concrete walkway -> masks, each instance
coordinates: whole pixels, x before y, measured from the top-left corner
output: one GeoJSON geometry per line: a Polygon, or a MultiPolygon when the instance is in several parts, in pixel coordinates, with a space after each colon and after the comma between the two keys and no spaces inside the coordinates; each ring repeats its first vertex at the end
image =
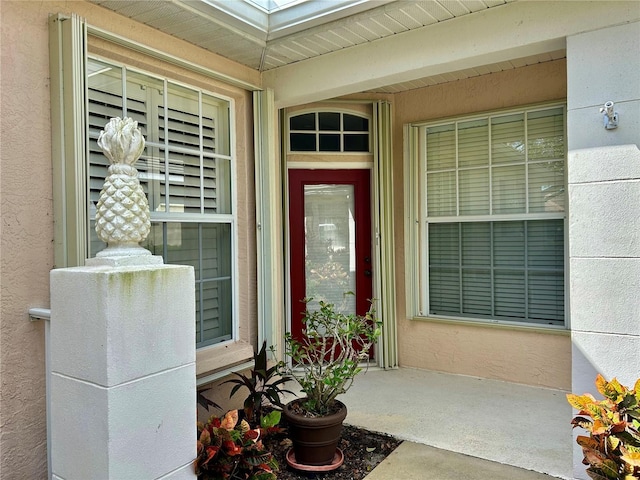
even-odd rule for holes
{"type": "Polygon", "coordinates": [[[570,423],[572,412],[563,391],[525,386],[498,381],[419,370],[402,368],[395,370],[370,370],[356,378],[354,385],[341,399],[349,409],[346,423],[391,435],[406,441],[368,476],[366,480],[446,480],[450,479],[479,480],[540,480],[553,478],[572,479],[572,436],[570,423]]]}
{"type": "Polygon", "coordinates": [[[509,480],[552,480],[556,477],[494,462],[431,447],[421,444],[405,441],[367,476],[365,480],[509,480]]]}

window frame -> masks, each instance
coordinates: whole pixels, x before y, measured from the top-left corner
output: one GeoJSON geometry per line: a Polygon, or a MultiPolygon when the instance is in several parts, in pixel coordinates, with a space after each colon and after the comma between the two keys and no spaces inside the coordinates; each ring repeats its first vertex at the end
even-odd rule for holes
{"type": "Polygon", "coordinates": [[[311,109],[298,110],[287,113],[285,121],[287,154],[300,155],[369,155],[373,154],[372,147],[372,120],[371,116],[353,110],[336,108],[315,108],[311,109]],[[293,150],[291,146],[291,137],[292,133],[315,134],[316,140],[315,150],[293,150]],[[358,150],[344,150],[344,138],[345,134],[366,134],[367,139],[368,150],[364,151],[358,150]],[[336,113],[340,114],[340,130],[320,129],[319,118],[320,113],[336,113]],[[315,114],[315,128],[306,130],[302,129],[290,129],[291,118],[309,114],[315,114]],[[323,133],[338,134],[340,137],[340,150],[320,150],[319,136],[323,133]],[[368,130],[344,130],[344,115],[349,115],[367,120],[368,124],[368,130]]]}
{"type": "MultiPolygon", "coordinates": [[[[405,264],[407,292],[407,311],[409,317],[418,320],[439,321],[483,325],[497,325],[516,328],[569,329],[568,240],[567,144],[566,137],[567,115],[566,102],[549,102],[544,103],[445,118],[436,120],[420,122],[405,125],[404,160],[405,214],[405,237],[407,257],[405,264]],[[564,212],[554,212],[518,213],[475,215],[458,215],[458,209],[455,215],[428,217],[427,212],[426,128],[454,123],[487,119],[490,123],[492,117],[505,115],[522,114],[562,107],[563,115],[564,149],[564,170],[563,175],[564,197],[564,212]],[[564,227],[564,324],[557,325],[527,321],[508,320],[495,318],[479,318],[462,314],[458,316],[430,313],[429,292],[429,223],[451,223],[462,224],[470,222],[489,222],[542,220],[562,219],[564,227]]],[[[456,136],[456,152],[458,148],[458,141],[456,136]]],[[[456,161],[455,172],[459,168],[456,161]]]]}
{"type": "MultiPolygon", "coordinates": [[[[92,60],[121,70],[122,93],[126,94],[126,88],[130,81],[129,75],[133,73],[136,78],[144,77],[157,81],[163,85],[164,96],[173,88],[184,89],[197,93],[198,110],[197,115],[202,123],[202,107],[204,94],[228,106],[228,116],[225,120],[225,140],[227,153],[204,154],[201,147],[199,151],[200,161],[209,157],[229,161],[228,171],[230,176],[229,189],[230,213],[204,213],[204,199],[201,195],[200,213],[180,213],[168,211],[150,211],[150,222],[157,225],[163,232],[172,224],[196,224],[200,233],[205,225],[221,224],[230,226],[230,248],[231,266],[230,270],[231,305],[230,338],[221,337],[216,339],[202,340],[195,345],[198,350],[212,346],[228,344],[237,340],[239,328],[237,314],[237,281],[238,275],[237,254],[237,214],[236,173],[237,159],[235,141],[235,99],[170,77],[157,74],[93,53],[86,56],[87,66],[92,60]]],[[[86,176],[84,193],[87,206],[86,211],[86,238],[88,255],[92,254],[90,245],[93,218],[89,206],[91,202],[91,139],[96,140],[96,135],[91,132],[89,103],[90,99],[88,76],[88,70],[85,77],[86,105],[85,115],[86,135],[85,172],[86,176]]],[[[196,278],[195,288],[201,295],[204,284],[211,281],[211,279],[196,278]]],[[[202,246],[199,234],[198,239],[199,250],[197,261],[202,267],[202,246]]],[[[159,139],[152,143],[160,145],[152,148],[166,149],[170,145],[166,142],[161,145],[159,139]]],[[[170,263],[167,259],[167,245],[163,242],[162,255],[166,263],[170,263]]],[[[122,115],[127,116],[127,102],[122,101],[122,115]]],[[[202,323],[203,306],[200,302],[200,318],[202,323]]],[[[158,133],[160,128],[157,124],[154,133],[158,133]]],[[[165,105],[163,118],[169,107],[165,105]]],[[[222,128],[216,124],[216,129],[222,128]]],[[[166,185],[167,193],[170,188],[166,185]]],[[[175,150],[175,146],[168,151],[175,150]]],[[[153,228],[150,235],[154,234],[153,228]]]]}

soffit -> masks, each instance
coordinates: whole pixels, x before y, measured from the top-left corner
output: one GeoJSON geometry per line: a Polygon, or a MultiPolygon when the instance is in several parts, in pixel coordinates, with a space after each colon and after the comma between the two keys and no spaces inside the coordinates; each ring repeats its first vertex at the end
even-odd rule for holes
{"type": "MultiPolygon", "coordinates": [[[[429,0],[425,1],[403,0],[311,0],[293,3],[284,8],[263,9],[256,3],[222,0],[88,0],[93,3],[249,67],[261,71],[273,69],[418,29],[424,28],[459,17],[494,8],[499,8],[518,0],[429,0]]],[[[564,57],[564,50],[451,73],[378,88],[375,92],[392,93],[519,67],[564,57]]]]}

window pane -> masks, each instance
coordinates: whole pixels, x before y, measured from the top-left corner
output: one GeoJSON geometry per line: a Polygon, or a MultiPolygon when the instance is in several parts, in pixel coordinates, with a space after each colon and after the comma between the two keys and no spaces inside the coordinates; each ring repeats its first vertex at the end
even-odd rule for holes
{"type": "Polygon", "coordinates": [[[291,151],[316,151],[316,134],[311,134],[291,133],[290,135],[291,151]]]}
{"type": "Polygon", "coordinates": [[[89,257],[95,257],[98,252],[106,248],[107,244],[103,242],[99,239],[95,230],[95,205],[90,213],[90,219],[91,217],[89,228],[89,257]]]}
{"type": "Polygon", "coordinates": [[[438,223],[429,225],[429,243],[430,247],[429,254],[429,264],[438,266],[449,265],[459,266],[460,262],[459,254],[459,245],[460,239],[459,224],[455,223],[438,223]]]}
{"type": "Polygon", "coordinates": [[[493,241],[494,265],[499,267],[524,268],[525,264],[525,222],[493,222],[493,241]]]}
{"type": "Polygon", "coordinates": [[[465,267],[478,266],[491,266],[491,234],[490,223],[486,222],[473,222],[461,224],[462,232],[462,263],[465,267]]]}
{"type": "Polygon", "coordinates": [[[196,330],[200,333],[195,336],[201,340],[195,346],[200,347],[221,342],[232,338],[232,311],[231,307],[232,293],[231,280],[219,280],[200,282],[196,286],[200,288],[199,300],[196,306],[201,320],[196,322],[196,330]]]}
{"type": "MultiPolygon", "coordinates": [[[[200,240],[199,224],[193,223],[172,223],[161,223],[165,235],[166,253],[159,252],[157,254],[165,256],[165,263],[185,265],[189,265],[194,267],[196,279],[200,279],[201,275],[200,268],[200,250],[199,246],[200,240]]],[[[157,247],[162,248],[163,243],[160,240],[157,247]]]]}
{"type": "Polygon", "coordinates": [[[319,136],[319,150],[326,152],[328,151],[333,152],[338,152],[341,150],[340,145],[340,134],[324,134],[320,133],[319,136]]]}
{"type": "Polygon", "coordinates": [[[316,130],[316,126],[315,113],[309,113],[290,117],[290,130],[316,130]]]}
{"type": "Polygon", "coordinates": [[[231,278],[231,257],[231,226],[228,224],[203,224],[202,227],[202,277],[204,280],[213,279],[231,278]]]}
{"type": "MultiPolygon", "coordinates": [[[[89,201],[90,219],[95,218],[95,213],[101,189],[108,174],[109,161],[98,146],[97,141],[99,135],[111,118],[124,116],[124,110],[122,74],[123,69],[90,59],[87,64],[88,76],[87,80],[88,96],[89,161],[89,201]]],[[[90,251],[92,256],[107,246],[97,239],[93,226],[90,232],[90,251]]],[[[140,171],[143,161],[138,161],[135,166],[140,171]]],[[[144,148],[143,157],[147,154],[149,148],[144,148]]],[[[143,182],[143,178],[138,179],[143,182]]]]}
{"type": "MultiPolygon", "coordinates": [[[[97,139],[91,137],[89,140],[89,160],[90,164],[89,177],[89,195],[90,207],[93,211],[93,214],[91,218],[94,218],[96,208],[103,185],[108,174],[109,161],[98,146],[97,143],[97,139]]],[[[137,162],[134,167],[140,168],[140,166],[137,162]]]]}
{"type": "Polygon", "coordinates": [[[460,273],[458,269],[435,267],[430,267],[429,272],[429,289],[430,313],[436,315],[458,315],[461,313],[460,302],[460,273]]]}
{"type": "MultiPolygon", "coordinates": [[[[147,195],[151,212],[165,212],[168,210],[167,205],[167,163],[169,159],[165,158],[165,150],[146,144],[145,151],[149,151],[150,155],[143,155],[140,160],[136,164],[139,170],[139,178],[147,195]]],[[[183,179],[182,171],[177,169],[175,165],[169,168],[169,176],[174,175],[170,180],[175,182],[183,179]]]]}
{"type": "Polygon", "coordinates": [[[202,342],[199,346],[231,339],[232,316],[231,301],[232,297],[231,278],[232,266],[231,257],[231,225],[222,223],[200,224],[201,245],[200,266],[200,288],[202,301],[199,306],[203,320],[202,325],[196,325],[202,328],[202,342]]]}
{"type": "Polygon", "coordinates": [[[127,97],[126,102],[126,115],[136,121],[144,136],[146,141],[153,142],[158,142],[156,122],[157,105],[162,97],[164,89],[164,82],[163,80],[140,73],[127,71],[126,78],[127,79],[126,86],[127,97]]]}
{"type": "Polygon", "coordinates": [[[492,310],[491,293],[491,231],[489,222],[474,222],[461,224],[462,234],[462,298],[463,305],[462,312],[471,315],[491,315],[492,310]]]}
{"type": "Polygon", "coordinates": [[[466,167],[485,166],[489,164],[489,154],[488,121],[485,119],[468,122],[461,122],[458,127],[458,163],[460,168],[466,167]]]}
{"type": "Polygon", "coordinates": [[[341,131],[340,120],[340,114],[332,112],[318,112],[319,131],[341,131]]]}
{"type": "Polygon", "coordinates": [[[552,220],[527,221],[527,264],[529,268],[528,275],[528,311],[529,319],[536,321],[542,321],[549,324],[563,324],[564,319],[564,222],[560,218],[552,220]]]}
{"type": "Polygon", "coordinates": [[[525,165],[515,165],[517,166],[495,167],[492,170],[492,190],[493,214],[525,213],[526,209],[526,200],[525,165]]]}
{"type": "Polygon", "coordinates": [[[471,316],[490,316],[492,312],[491,283],[491,271],[488,269],[479,269],[473,268],[471,269],[463,269],[462,274],[462,295],[463,303],[462,312],[471,316]]]}
{"type": "Polygon", "coordinates": [[[529,179],[529,212],[562,212],[565,210],[564,161],[554,161],[552,162],[533,163],[528,165],[529,179]]]}
{"type": "Polygon", "coordinates": [[[499,317],[516,320],[522,320],[526,318],[525,312],[526,304],[525,281],[525,275],[523,270],[496,270],[494,273],[494,303],[495,305],[494,316],[499,317]]]}
{"type": "Polygon", "coordinates": [[[518,114],[492,118],[491,125],[492,159],[492,164],[500,164],[507,163],[524,162],[525,158],[524,119],[524,114],[518,114]]]}
{"type": "Polygon", "coordinates": [[[562,325],[564,322],[564,272],[529,271],[528,275],[529,295],[528,293],[529,311],[529,318],[535,321],[541,321],[548,324],[557,324],[562,325]]]}
{"type": "Polygon", "coordinates": [[[429,224],[429,293],[430,313],[445,315],[459,315],[461,310],[460,273],[460,239],[459,224],[453,223],[429,224]]]}
{"type": "Polygon", "coordinates": [[[215,158],[205,158],[203,162],[203,184],[204,206],[204,213],[213,214],[232,214],[231,171],[231,160],[215,158]]]}
{"type": "Polygon", "coordinates": [[[230,156],[231,154],[230,127],[229,123],[230,115],[230,106],[229,102],[218,99],[210,95],[202,93],[202,122],[203,148],[206,153],[215,153],[230,156]]]}
{"type": "Polygon", "coordinates": [[[455,172],[443,172],[441,173],[432,173],[427,175],[427,208],[429,216],[441,216],[456,215],[456,195],[455,172]]]}
{"type": "Polygon", "coordinates": [[[544,159],[548,160],[563,159],[565,155],[564,134],[564,113],[562,108],[555,108],[536,112],[532,112],[528,114],[527,132],[528,136],[527,140],[528,156],[529,160],[535,160],[544,159]]]}
{"type": "Polygon", "coordinates": [[[560,219],[546,220],[531,221],[527,222],[527,239],[528,267],[538,269],[549,269],[560,272],[564,272],[564,222],[560,219]]]}
{"type": "Polygon", "coordinates": [[[87,65],[88,75],[87,82],[87,86],[89,94],[88,109],[89,130],[95,138],[108,122],[110,118],[119,117],[123,117],[122,80],[122,69],[93,59],[89,59],[87,65]]]}
{"type": "Polygon", "coordinates": [[[368,132],[369,128],[369,122],[367,118],[349,114],[343,114],[344,131],[361,132],[368,132]]]}
{"type": "Polygon", "coordinates": [[[170,149],[160,148],[160,154],[164,162],[160,169],[160,173],[165,176],[169,186],[168,199],[169,205],[164,200],[159,206],[159,211],[168,212],[201,213],[200,171],[201,151],[201,144],[199,120],[199,104],[197,92],[172,85],[168,89],[168,98],[167,105],[161,105],[158,111],[159,133],[159,144],[168,145],[170,149]]]}
{"type": "Polygon", "coordinates": [[[344,134],[344,151],[361,152],[369,152],[369,134],[344,134]]]}
{"type": "Polygon", "coordinates": [[[195,292],[196,314],[196,346],[198,346],[202,341],[201,315],[200,300],[200,285],[198,282],[196,285],[195,292]]]}
{"type": "Polygon", "coordinates": [[[458,224],[430,224],[429,229],[430,248],[429,255],[429,288],[430,310],[431,314],[460,314],[460,305],[459,230],[458,224]]]}
{"type": "Polygon", "coordinates": [[[459,172],[460,192],[460,215],[478,215],[489,214],[489,171],[487,167],[482,169],[462,170],[459,172]]]}
{"type": "Polygon", "coordinates": [[[426,150],[427,154],[427,170],[430,171],[444,169],[451,169],[456,167],[455,125],[452,124],[443,126],[427,128],[426,150]]]}

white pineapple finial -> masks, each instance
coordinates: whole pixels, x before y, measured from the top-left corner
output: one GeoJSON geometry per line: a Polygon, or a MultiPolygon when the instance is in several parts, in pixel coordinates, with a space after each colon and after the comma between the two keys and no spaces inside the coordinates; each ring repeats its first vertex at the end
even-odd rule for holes
{"type": "Polygon", "coordinates": [[[112,118],[100,133],[97,143],[111,163],[97,204],[95,229],[99,238],[108,244],[107,248],[97,254],[98,257],[112,256],[151,255],[149,251],[139,246],[140,242],[146,239],[150,230],[150,218],[148,201],[137,177],[138,172],[133,165],[144,151],[145,141],[136,121],[129,118],[112,118]]]}

